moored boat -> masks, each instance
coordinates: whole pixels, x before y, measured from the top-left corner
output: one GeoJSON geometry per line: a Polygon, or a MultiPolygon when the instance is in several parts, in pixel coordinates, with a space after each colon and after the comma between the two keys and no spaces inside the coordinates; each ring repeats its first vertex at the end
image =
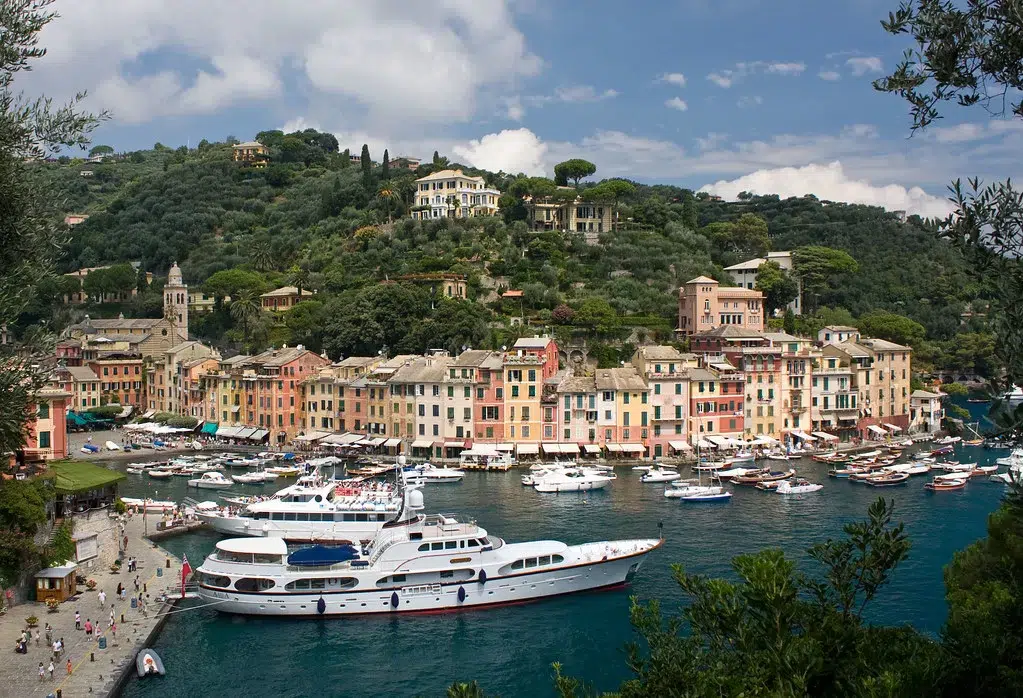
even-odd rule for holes
{"type": "Polygon", "coordinates": [[[865,479],[864,482],[869,485],[875,487],[884,487],[901,485],[909,480],[910,475],[906,473],[881,473],[875,474],[865,479]]]}
{"type": "Polygon", "coordinates": [[[203,473],[200,478],[192,479],[188,481],[188,486],[204,489],[226,489],[233,486],[234,482],[219,472],[215,471],[209,471],[203,473]]]}
{"type": "Polygon", "coordinates": [[[611,478],[600,472],[585,468],[570,468],[551,471],[535,478],[534,488],[537,492],[546,493],[553,493],[587,491],[606,488],[611,483],[611,478]]]}
{"type": "Polygon", "coordinates": [[[764,473],[733,478],[733,482],[737,484],[744,484],[755,485],[762,482],[778,481],[787,479],[795,475],[795,469],[790,469],[786,471],[771,471],[764,473]]]}
{"type": "Polygon", "coordinates": [[[473,520],[447,515],[421,516],[422,496],[418,490],[410,490],[401,513],[375,536],[363,554],[356,550],[350,559],[336,561],[331,557],[300,566],[288,563],[293,554],[281,538],[233,539],[218,542],[215,551],[197,568],[199,597],[221,612],[258,615],[335,616],[375,613],[424,612],[493,606],[564,594],[625,585],[633,579],[646,555],[661,545],[661,539],[629,539],[569,545],[556,541],[537,541],[511,544],[491,535],[473,520]]]}
{"type": "Polygon", "coordinates": [[[811,482],[803,478],[796,478],[793,480],[787,480],[779,482],[774,490],[779,494],[805,494],[815,492],[823,489],[823,485],[811,482]]]}
{"type": "Polygon", "coordinates": [[[940,477],[935,477],[932,481],[924,485],[925,490],[934,491],[942,491],[963,489],[968,482],[968,478],[964,477],[944,479],[940,477]]]}
{"type": "Polygon", "coordinates": [[[670,482],[679,478],[679,473],[674,470],[657,468],[650,470],[641,477],[641,482],[648,483],[670,482]]]}

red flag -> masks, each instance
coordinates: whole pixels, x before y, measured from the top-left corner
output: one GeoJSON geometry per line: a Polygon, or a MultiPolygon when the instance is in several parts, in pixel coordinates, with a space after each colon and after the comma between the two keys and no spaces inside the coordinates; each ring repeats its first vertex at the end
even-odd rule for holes
{"type": "Polygon", "coordinates": [[[187,578],[191,575],[192,569],[187,559],[187,556],[183,555],[182,562],[183,562],[181,580],[181,598],[185,598],[185,586],[187,578]]]}

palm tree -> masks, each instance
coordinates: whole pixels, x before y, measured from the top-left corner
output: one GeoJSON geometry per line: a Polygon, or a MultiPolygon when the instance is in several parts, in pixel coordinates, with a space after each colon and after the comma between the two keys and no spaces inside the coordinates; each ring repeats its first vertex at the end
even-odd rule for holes
{"type": "Polygon", "coordinates": [[[236,297],[232,300],[230,307],[230,311],[232,318],[242,323],[243,327],[243,335],[246,342],[249,340],[249,325],[251,321],[258,317],[261,309],[259,296],[252,289],[244,289],[238,293],[236,297]]]}
{"type": "Polygon", "coordinates": [[[263,242],[258,242],[253,245],[250,255],[254,268],[259,271],[267,271],[273,268],[274,264],[274,257],[269,243],[263,242]]]}
{"type": "Polygon", "coordinates": [[[309,273],[307,269],[297,264],[293,264],[288,271],[288,279],[290,283],[296,287],[299,300],[301,302],[302,293],[303,289],[308,287],[309,273]]]}
{"type": "Polygon", "coordinates": [[[461,205],[457,195],[452,195],[448,197],[449,210],[449,214],[454,213],[450,217],[458,218],[458,216],[461,205]]]}
{"type": "Polygon", "coordinates": [[[395,201],[400,201],[397,192],[385,185],[378,191],[378,196],[384,203],[387,209],[388,223],[392,223],[392,203],[395,201]]]}

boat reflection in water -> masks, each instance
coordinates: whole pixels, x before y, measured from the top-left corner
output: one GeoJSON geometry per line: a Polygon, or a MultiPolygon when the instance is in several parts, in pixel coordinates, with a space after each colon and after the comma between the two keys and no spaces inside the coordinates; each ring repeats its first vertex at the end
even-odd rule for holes
{"type": "Polygon", "coordinates": [[[290,551],[282,538],[249,538],[222,540],[197,570],[200,596],[220,611],[239,614],[304,616],[435,611],[492,606],[624,585],[635,575],[645,555],[661,545],[661,539],[633,539],[569,545],[558,541],[504,542],[470,520],[450,515],[422,515],[423,499],[419,489],[406,489],[402,511],[362,549],[351,546],[290,551]]]}

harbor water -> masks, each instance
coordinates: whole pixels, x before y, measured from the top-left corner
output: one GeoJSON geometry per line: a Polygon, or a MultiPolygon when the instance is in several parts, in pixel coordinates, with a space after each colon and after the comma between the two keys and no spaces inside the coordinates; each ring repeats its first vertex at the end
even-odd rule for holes
{"type": "MultiPolygon", "coordinates": [[[[865,517],[868,505],[880,495],[895,501],[896,519],[904,521],[913,545],[910,555],[868,614],[874,623],[911,625],[932,634],[939,631],[946,614],[941,570],[955,551],[984,535],[987,515],[997,507],[1006,488],[984,478],[972,480],[965,490],[929,494],[923,488],[926,477],[913,478],[905,487],[877,488],[827,477],[827,466],[805,459],[792,462],[799,474],[826,485],[819,493],[790,497],[739,486],[730,502],[694,504],[665,499],[662,485],[640,483],[638,473],[623,467],[607,491],[544,495],[520,484],[521,471],[468,474],[460,484],[429,484],[425,490],[427,510],[472,515],[490,532],[509,541],[555,539],[570,543],[619,538],[656,536],[662,522],[665,544],[647,558],[630,589],[571,596],[496,609],[414,616],[358,617],[302,620],[235,617],[204,608],[174,614],[155,645],[168,668],[167,677],[132,681],[123,692],[128,696],[199,695],[305,696],[323,694],[342,696],[440,696],[452,682],[477,679],[489,694],[513,697],[553,695],[550,664],[561,661],[565,671],[608,691],[628,676],[622,645],[635,637],[628,622],[629,598],[660,599],[666,612],[677,608],[682,596],[670,576],[670,564],[678,562],[697,574],[731,576],[730,557],[766,547],[779,547],[812,572],[804,551],[813,543],[842,535],[842,525],[865,517]]],[[[206,499],[213,493],[189,490],[183,477],[158,482],[141,475],[128,475],[123,494],[181,501],[186,495],[206,499]]],[[[161,541],[168,550],[198,565],[219,537],[205,530],[161,541]]],[[[989,462],[1007,452],[961,446],[956,455],[959,460],[989,462]]],[[[233,491],[245,493],[262,491],[253,486],[236,486],[233,491]]]]}

